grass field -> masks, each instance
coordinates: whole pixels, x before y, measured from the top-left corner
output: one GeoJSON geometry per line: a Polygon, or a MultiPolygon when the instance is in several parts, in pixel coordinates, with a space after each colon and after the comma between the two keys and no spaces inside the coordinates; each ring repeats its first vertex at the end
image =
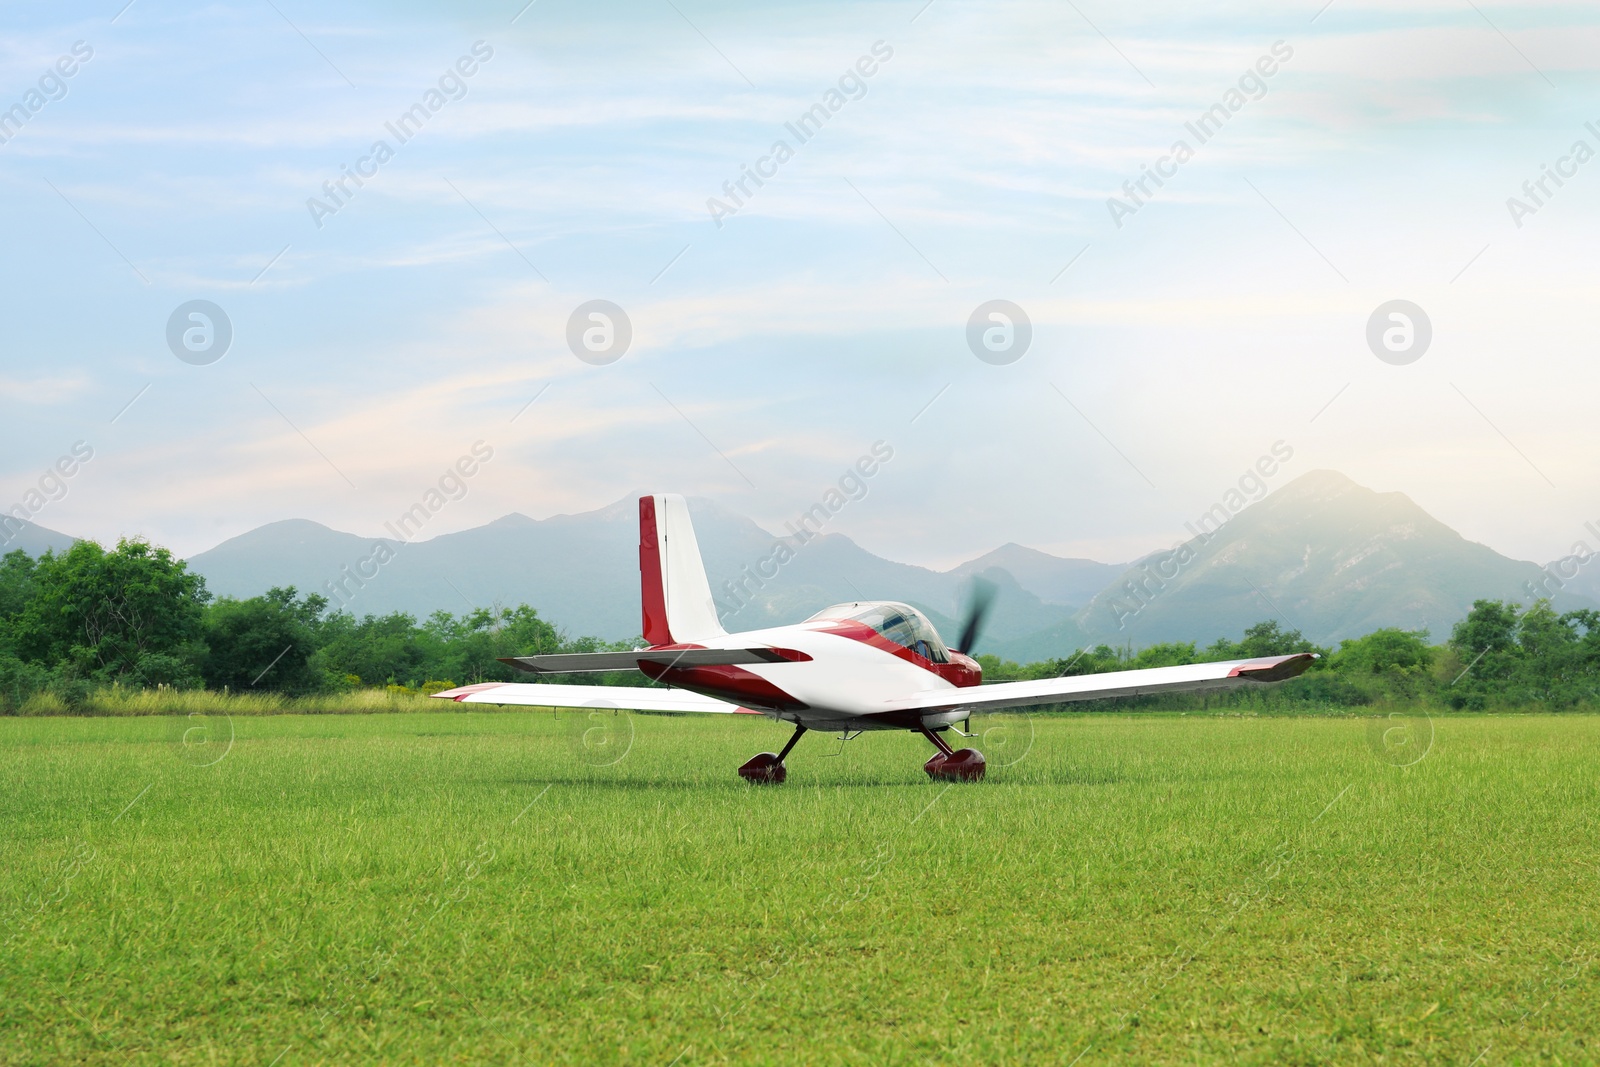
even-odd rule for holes
{"type": "Polygon", "coordinates": [[[1585,717],[1436,718],[1425,759],[1426,727],[1387,752],[1363,719],[1070,716],[991,720],[989,781],[952,786],[925,781],[926,742],[907,734],[868,735],[847,744],[812,734],[791,755],[788,785],[752,789],[732,773],[749,754],[781,745],[787,731],[764,720],[448,712],[218,719],[0,719],[0,908],[4,908],[0,1056],[7,1063],[641,1062],[1031,1062],[1454,1063],[1600,1061],[1600,814],[1600,719],[1585,717]]]}

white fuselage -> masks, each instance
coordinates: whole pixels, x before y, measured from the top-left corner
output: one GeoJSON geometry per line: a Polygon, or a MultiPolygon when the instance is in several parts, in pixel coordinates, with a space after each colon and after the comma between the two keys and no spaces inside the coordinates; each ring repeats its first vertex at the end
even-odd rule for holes
{"type": "MultiPolygon", "coordinates": [[[[959,687],[931,669],[868,642],[828,631],[830,619],[703,639],[695,644],[708,648],[739,649],[759,645],[792,650],[811,656],[810,661],[748,664],[738,667],[806,706],[802,709],[768,711],[775,717],[817,729],[907,729],[909,724],[896,715],[893,722],[883,718],[898,700],[929,691],[953,691],[959,687]]],[[[756,698],[751,694],[687,679],[667,678],[667,682],[749,706],[756,698]]],[[[932,729],[966,719],[966,713],[958,710],[919,715],[919,720],[932,729]]]]}

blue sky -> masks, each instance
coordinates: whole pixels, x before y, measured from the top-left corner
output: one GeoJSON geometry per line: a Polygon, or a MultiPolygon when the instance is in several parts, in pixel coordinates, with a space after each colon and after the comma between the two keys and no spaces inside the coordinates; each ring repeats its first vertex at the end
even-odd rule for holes
{"type": "Polygon", "coordinates": [[[1471,538],[1540,562],[1564,554],[1599,510],[1594,256],[1600,161],[1586,163],[1517,227],[1505,202],[1600,124],[1600,12],[1573,4],[1288,5],[856,3],[751,7],[700,2],[310,5],[297,0],[199,5],[116,0],[105,4],[8,4],[0,47],[0,109],[19,103],[80,40],[93,53],[0,149],[8,239],[3,243],[0,494],[9,507],[80,439],[95,452],[35,521],[80,536],[144,535],[188,555],[262,523],[295,516],[375,535],[480,439],[495,455],[431,524],[431,535],[518,511],[538,517],[592,509],[639,490],[709,496],[778,530],[880,439],[896,454],[835,526],[884,556],[944,567],[1008,541],[1115,561],[1170,543],[1280,439],[1295,451],[1273,482],[1332,467],[1375,489],[1402,491],[1471,538]],[[1365,342],[1368,316],[1391,299],[1413,300],[1432,320],[1432,347],[1405,367],[1379,361],[1365,342]],[[173,309],[197,298],[222,307],[235,334],[224,358],[198,367],[175,358],[164,337],[173,309]],[[968,316],[995,298],[1020,305],[1034,324],[1030,348],[1009,365],[982,363],[967,346],[968,316]],[[621,360],[596,367],[568,350],[568,316],[594,298],[622,306],[634,336],[621,360]],[[479,42],[493,53],[403,146],[386,129],[479,42]],[[804,145],[785,130],[879,43],[893,53],[804,145]],[[1290,54],[1203,146],[1184,130],[1280,43],[1290,54]],[[1183,137],[1195,154],[1119,228],[1106,202],[1183,137]],[[319,227],[306,203],[383,137],[396,153],[319,227]],[[720,227],[706,205],[782,137],[795,154],[720,227]]]}

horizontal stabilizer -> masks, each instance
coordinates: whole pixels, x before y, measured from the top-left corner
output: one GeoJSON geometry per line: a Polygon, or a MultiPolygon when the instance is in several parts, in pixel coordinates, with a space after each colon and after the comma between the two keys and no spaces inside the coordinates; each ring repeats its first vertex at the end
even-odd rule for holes
{"type": "Polygon", "coordinates": [[[574,673],[640,669],[640,662],[678,667],[737,665],[810,661],[811,657],[795,650],[766,647],[740,649],[643,649],[624,652],[581,653],[502,658],[501,662],[532,673],[574,673]]]}

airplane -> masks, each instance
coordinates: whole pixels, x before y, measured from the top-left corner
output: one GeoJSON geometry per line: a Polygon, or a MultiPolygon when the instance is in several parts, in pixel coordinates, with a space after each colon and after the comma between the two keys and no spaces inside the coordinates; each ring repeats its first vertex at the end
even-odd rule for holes
{"type": "Polygon", "coordinates": [[[685,498],[679,495],[643,495],[639,501],[642,636],[648,647],[622,652],[533,655],[501,660],[534,675],[637,670],[659,687],[490,682],[461,686],[433,695],[457,702],[573,709],[601,707],[665,713],[760,714],[795,726],[781,752],[760,752],[738,768],[738,775],[756,785],[785,782],[787,756],[807,731],[838,731],[846,738],[861,731],[907,730],[921,734],[937,749],[923,767],[932,780],[973,781],[984,778],[986,758],[974,748],[953,749],[941,735],[955,729],[976,712],[1161,693],[1223,690],[1284,680],[1301,674],[1319,657],[1307,653],[983,685],[981,665],[971,656],[991,597],[975,596],[955,647],[948,646],[920,610],[896,601],[860,601],[829,606],[800,623],[729,634],[719,621],[685,498]]]}

